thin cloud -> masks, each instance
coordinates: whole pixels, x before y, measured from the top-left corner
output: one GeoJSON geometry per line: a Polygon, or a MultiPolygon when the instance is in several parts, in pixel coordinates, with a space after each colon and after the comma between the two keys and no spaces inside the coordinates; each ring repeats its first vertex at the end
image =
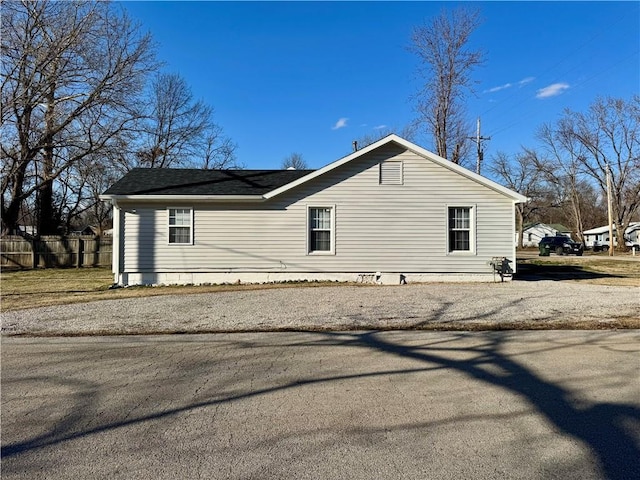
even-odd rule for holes
{"type": "Polygon", "coordinates": [[[514,85],[511,83],[506,83],[506,84],[499,86],[494,87],[484,91],[486,92],[484,93],[494,93],[511,87],[514,85]]]}
{"type": "Polygon", "coordinates": [[[342,117],[344,118],[340,118],[332,128],[332,130],[335,130],[343,128],[347,126],[347,124],[348,118],[342,117]]]}
{"type": "Polygon", "coordinates": [[[503,90],[508,89],[515,86],[521,87],[533,81],[536,77],[527,77],[515,83],[508,82],[508,83],[485,90],[483,93],[494,93],[503,90]]]}
{"type": "Polygon", "coordinates": [[[387,128],[387,125],[381,124],[383,125],[379,125],[372,128],[375,130],[379,130],[387,128]]]}
{"type": "Polygon", "coordinates": [[[536,94],[536,98],[541,99],[557,96],[562,94],[566,90],[571,86],[565,83],[555,83],[548,86],[538,90],[536,94]]]}

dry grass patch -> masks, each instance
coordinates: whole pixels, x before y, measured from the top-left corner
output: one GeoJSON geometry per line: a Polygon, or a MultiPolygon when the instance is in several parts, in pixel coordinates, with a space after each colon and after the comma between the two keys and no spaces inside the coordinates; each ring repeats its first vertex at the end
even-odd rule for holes
{"type": "Polygon", "coordinates": [[[528,256],[518,259],[518,271],[525,276],[536,275],[546,279],[579,281],[580,282],[604,285],[623,286],[640,286],[640,259],[628,257],[617,258],[589,255],[591,256],[556,256],[546,257],[528,256]]]}
{"type": "Polygon", "coordinates": [[[9,311],[66,304],[83,303],[94,301],[178,294],[192,294],[228,291],[268,289],[272,288],[315,287],[335,285],[335,282],[306,282],[279,284],[205,285],[171,286],[142,286],[112,289],[113,276],[110,270],[98,268],[71,269],[42,269],[0,272],[0,289],[1,295],[0,310],[9,311]]]}

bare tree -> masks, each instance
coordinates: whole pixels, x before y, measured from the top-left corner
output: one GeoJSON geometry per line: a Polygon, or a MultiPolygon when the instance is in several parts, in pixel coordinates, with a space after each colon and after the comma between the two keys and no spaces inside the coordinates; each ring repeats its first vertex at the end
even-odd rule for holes
{"type": "Polygon", "coordinates": [[[146,135],[141,148],[137,153],[138,159],[138,166],[161,168],[183,165],[191,159],[197,143],[204,135],[211,122],[212,108],[201,101],[194,101],[191,89],[180,75],[176,74],[158,73],[151,84],[149,107],[149,111],[146,123],[143,128],[146,135]]]}
{"type": "Polygon", "coordinates": [[[62,200],[60,216],[67,231],[88,226],[94,227],[100,232],[109,227],[111,216],[111,204],[100,200],[99,196],[122,175],[122,171],[109,163],[96,161],[92,157],[87,157],[74,165],[67,173],[59,179],[60,186],[58,190],[62,192],[68,192],[68,197],[62,200]]]}
{"type": "MultiPolygon", "coordinates": [[[[580,182],[589,181],[596,185],[605,199],[607,194],[606,177],[607,164],[611,170],[612,184],[612,198],[614,221],[619,232],[623,231],[640,211],[640,96],[635,96],[629,100],[610,98],[596,100],[586,113],[567,110],[554,127],[543,127],[539,136],[552,154],[552,161],[544,166],[548,178],[564,183],[570,195],[577,221],[582,225],[580,206],[580,194],[584,189],[580,182]]],[[[623,246],[622,233],[618,233],[621,239],[619,245],[623,246]]]]}
{"type": "Polygon", "coordinates": [[[606,196],[606,173],[608,164],[611,174],[613,215],[618,233],[619,247],[624,248],[623,232],[640,210],[640,95],[636,95],[629,100],[610,98],[596,100],[586,113],[567,111],[561,125],[562,133],[578,142],[584,149],[585,154],[579,158],[586,174],[594,180],[606,196]]]}
{"type": "Polygon", "coordinates": [[[236,159],[235,152],[237,146],[230,138],[224,135],[221,127],[214,124],[208,130],[204,136],[204,140],[201,144],[199,154],[195,157],[201,159],[199,167],[203,169],[219,169],[244,168],[236,159]]]}
{"type": "Polygon", "coordinates": [[[195,100],[189,86],[181,75],[161,73],[156,76],[151,86],[149,108],[149,112],[143,128],[144,134],[143,141],[137,153],[137,166],[160,168],[201,165],[207,168],[217,168],[234,163],[235,144],[223,135],[221,128],[213,122],[213,108],[200,100],[195,100]]]}
{"type": "Polygon", "coordinates": [[[283,169],[292,168],[298,170],[304,170],[308,168],[307,164],[303,157],[301,153],[292,153],[283,160],[281,165],[283,169]]]}
{"type": "Polygon", "coordinates": [[[480,24],[479,11],[459,8],[449,12],[445,10],[429,22],[415,28],[412,33],[410,50],[418,56],[421,63],[419,71],[423,84],[416,96],[417,121],[433,139],[436,154],[460,164],[468,148],[466,139],[470,131],[470,125],[466,120],[464,103],[465,95],[471,90],[473,82],[470,75],[474,68],[483,63],[483,53],[469,48],[470,36],[480,24]]]}
{"type": "Polygon", "coordinates": [[[537,168],[545,180],[555,191],[558,206],[569,209],[572,228],[583,242],[583,234],[584,229],[583,216],[583,203],[584,177],[581,166],[581,160],[584,154],[583,147],[572,136],[568,135],[565,127],[566,119],[561,119],[558,124],[559,128],[555,129],[546,124],[538,129],[537,137],[541,142],[546,154],[544,158],[536,156],[532,158],[537,168]]]}
{"type": "Polygon", "coordinates": [[[518,247],[523,249],[523,227],[525,222],[529,221],[540,207],[541,200],[545,193],[541,180],[539,171],[535,166],[533,159],[536,155],[534,151],[525,149],[512,158],[503,152],[498,152],[493,158],[489,169],[496,177],[499,183],[529,198],[529,202],[516,204],[516,229],[518,236],[518,247]]]}
{"type": "Polygon", "coordinates": [[[55,206],[55,181],[86,156],[100,154],[120,132],[126,130],[139,115],[136,98],[141,91],[147,74],[156,67],[150,37],[140,34],[138,27],[131,22],[124,12],[105,2],[79,1],[75,2],[25,1],[19,2],[4,2],[2,9],[2,83],[1,88],[2,136],[1,145],[2,179],[1,183],[3,232],[16,230],[21,204],[37,194],[38,232],[43,234],[56,232],[58,221],[55,206]]]}

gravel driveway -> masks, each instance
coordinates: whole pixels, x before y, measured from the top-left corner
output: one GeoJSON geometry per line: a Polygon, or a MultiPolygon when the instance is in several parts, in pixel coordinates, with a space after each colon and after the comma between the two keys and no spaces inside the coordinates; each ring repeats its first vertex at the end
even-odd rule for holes
{"type": "Polygon", "coordinates": [[[185,332],[259,331],[274,329],[387,329],[431,326],[437,324],[474,327],[479,325],[543,323],[596,321],[604,325],[620,318],[640,318],[640,287],[610,286],[544,280],[532,282],[516,281],[503,283],[471,284],[421,284],[398,286],[344,286],[310,287],[147,297],[103,301],[8,312],[2,315],[2,334],[21,334],[137,334],[185,332]]]}

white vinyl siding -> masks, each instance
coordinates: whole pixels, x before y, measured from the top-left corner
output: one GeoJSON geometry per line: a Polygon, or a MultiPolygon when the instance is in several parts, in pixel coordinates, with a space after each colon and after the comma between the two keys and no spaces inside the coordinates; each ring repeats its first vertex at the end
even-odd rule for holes
{"type": "Polygon", "coordinates": [[[191,208],[168,208],[168,244],[193,244],[193,235],[192,220],[193,216],[191,208]]]}
{"type": "Polygon", "coordinates": [[[402,148],[390,145],[376,150],[268,201],[258,202],[174,204],[175,208],[193,208],[193,245],[169,245],[165,207],[150,203],[121,202],[125,235],[123,254],[123,272],[227,271],[328,272],[373,272],[490,273],[488,262],[495,256],[516,257],[513,236],[515,225],[513,201],[501,194],[402,148]],[[474,206],[474,255],[452,255],[448,253],[448,206],[474,206]],[[323,207],[334,206],[332,222],[333,255],[309,254],[309,207],[323,207]],[[403,165],[403,185],[379,186],[380,163],[389,160],[401,161],[403,165]]]}
{"type": "Polygon", "coordinates": [[[380,178],[379,183],[382,185],[403,185],[403,174],[402,161],[392,160],[387,160],[380,163],[380,178]]]}

